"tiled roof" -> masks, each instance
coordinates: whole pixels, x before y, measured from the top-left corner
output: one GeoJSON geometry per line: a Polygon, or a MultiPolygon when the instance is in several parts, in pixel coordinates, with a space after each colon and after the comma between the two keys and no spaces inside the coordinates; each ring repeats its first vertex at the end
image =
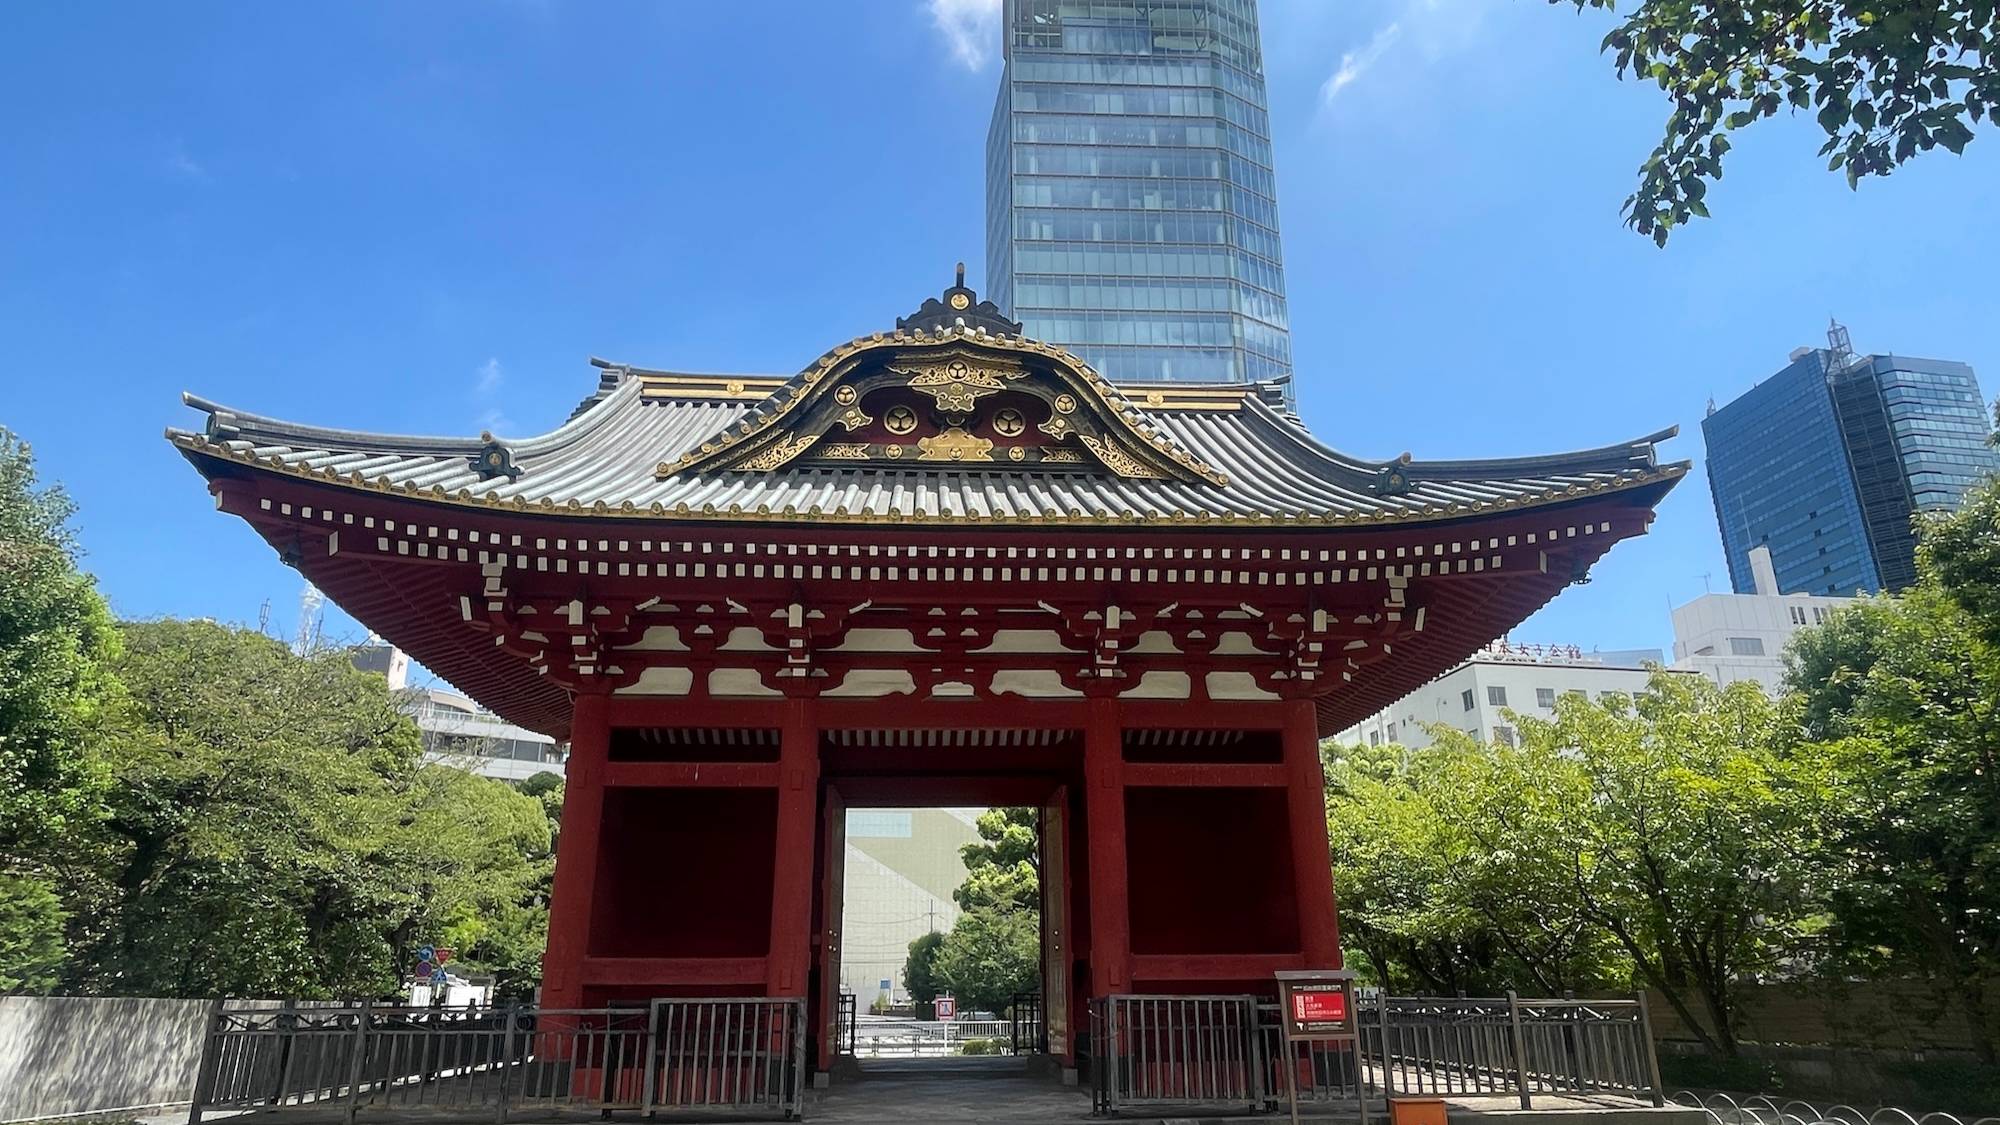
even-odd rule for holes
{"type": "Polygon", "coordinates": [[[1160,448],[1214,470],[1206,477],[1136,479],[1093,463],[1048,467],[1003,463],[832,464],[802,458],[766,472],[707,468],[708,459],[675,470],[674,458],[765,424],[836,358],[908,344],[903,335],[857,339],[793,378],[692,376],[607,366],[601,388],[565,425],[528,439],[403,437],[314,427],[243,413],[188,395],[186,402],[210,415],[204,432],[170,430],[168,436],[205,471],[210,458],[351,487],[392,492],[441,503],[533,512],[708,520],[781,520],[800,523],[911,522],[1015,524],[1356,525],[1421,522],[1549,504],[1677,478],[1687,465],[1658,463],[1654,449],[1672,430],[1607,447],[1554,456],[1476,461],[1368,461],[1346,456],[1319,443],[1260,386],[1112,387],[1059,350],[1015,337],[989,338],[959,329],[956,339],[974,348],[1036,353],[1076,365],[1103,394],[1103,407],[1160,448]]]}

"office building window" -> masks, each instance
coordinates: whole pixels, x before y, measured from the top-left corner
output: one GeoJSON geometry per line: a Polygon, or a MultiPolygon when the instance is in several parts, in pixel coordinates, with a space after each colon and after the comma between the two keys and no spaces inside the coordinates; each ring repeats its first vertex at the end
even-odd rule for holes
{"type": "Polygon", "coordinates": [[[1487,687],[1487,700],[1490,706],[1507,706],[1506,688],[1496,685],[1487,687]]]}
{"type": "Polygon", "coordinates": [[[1765,655],[1763,643],[1761,638],[1730,637],[1728,640],[1731,654],[1738,656],[1761,656],[1765,655]]]}
{"type": "Polygon", "coordinates": [[[1556,694],[1553,688],[1536,688],[1536,695],[1537,706],[1544,709],[1553,709],[1556,701],[1556,694]]]}
{"type": "Polygon", "coordinates": [[[1515,744],[1515,736],[1512,728],[1504,725],[1497,725],[1492,728],[1492,742],[1512,748],[1515,744]]]}
{"type": "Polygon", "coordinates": [[[1462,694],[1462,700],[1463,710],[1470,711],[1475,708],[1475,693],[1470,689],[1466,689],[1462,694]]]}

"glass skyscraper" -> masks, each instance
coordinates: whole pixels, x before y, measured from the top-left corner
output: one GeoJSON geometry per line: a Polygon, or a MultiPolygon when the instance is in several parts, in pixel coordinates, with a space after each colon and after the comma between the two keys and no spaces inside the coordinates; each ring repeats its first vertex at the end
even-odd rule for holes
{"type": "Polygon", "coordinates": [[[1902,589],[1915,581],[1913,514],[1955,509],[1969,487],[2000,471],[2000,455],[1988,443],[1991,416],[1972,369],[1961,363],[1885,355],[1851,356],[1842,351],[1801,349],[1787,367],[1703,420],[1707,471],[1734,590],[1755,592],[1747,553],[1758,544],[1769,546],[1780,592],[1842,595],[1902,589]]]}
{"type": "Polygon", "coordinates": [[[1005,0],[1002,25],[1005,66],[987,142],[987,294],[1034,338],[1064,346],[1113,380],[1229,382],[1289,379],[1291,363],[1271,146],[1255,0],[1005,0]]]}

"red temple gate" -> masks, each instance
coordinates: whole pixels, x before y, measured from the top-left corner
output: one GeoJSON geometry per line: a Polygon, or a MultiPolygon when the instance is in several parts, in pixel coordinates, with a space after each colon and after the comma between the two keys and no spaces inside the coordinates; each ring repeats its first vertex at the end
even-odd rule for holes
{"type": "Polygon", "coordinates": [[[837,998],[843,810],[850,805],[1022,804],[1043,807],[1045,1005],[1052,1053],[1075,1059],[1090,998],[1129,993],[1271,992],[1274,971],[1340,966],[1317,739],[1391,702],[1528,616],[1621,539],[1641,534],[1685,466],[1657,464],[1653,438],[1557,457],[1462,462],[1358,461],[1316,443],[1267,386],[1114,386],[1062,350],[1035,342],[960,285],[885,332],[836,347],[792,379],[684,375],[604,364],[599,390],[558,430],[525,440],[401,438],[288,424],[189,399],[210,414],[205,432],[170,432],[219,499],[357,619],[508,719],[570,741],[571,753],[544,980],[544,1007],[569,1008],[682,996],[805,997],[818,1065],[830,1063],[837,998]]]}

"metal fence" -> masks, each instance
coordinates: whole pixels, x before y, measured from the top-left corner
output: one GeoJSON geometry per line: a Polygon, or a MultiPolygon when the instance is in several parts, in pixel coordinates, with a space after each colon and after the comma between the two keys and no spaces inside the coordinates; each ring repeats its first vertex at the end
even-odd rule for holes
{"type": "Polygon", "coordinates": [[[834,1032],[836,1054],[850,1056],[856,1054],[857,1042],[858,1002],[855,993],[843,992],[838,994],[836,1017],[834,1032]]]}
{"type": "Polygon", "coordinates": [[[445,1116],[505,1122],[510,1114],[572,1109],[665,1111],[715,1107],[764,1108],[795,1118],[802,1112],[804,1084],[804,1002],[798,999],[737,998],[657,1001],[648,1008],[542,1009],[525,1007],[444,1009],[363,1005],[291,1006],[275,1010],[213,1009],[189,1123],[199,1125],[204,1111],[332,1111],[352,1123],[362,1110],[441,1110],[445,1116]]]}
{"type": "Polygon", "coordinates": [[[1094,1107],[1102,1114],[1142,1105],[1179,1104],[1271,1106],[1295,1085],[1301,1102],[1355,1104],[1388,1096],[1506,1096],[1531,1109],[1534,1095],[1612,1095],[1661,1106],[1664,1101],[1644,1000],[1395,998],[1374,994],[1359,1003],[1354,1041],[1284,1044],[1277,1005],[1252,996],[1122,995],[1091,1002],[1091,1048],[1094,1107]]]}
{"type": "Polygon", "coordinates": [[[1097,1113],[1114,1113],[1127,1106],[1187,1105],[1240,1105],[1255,1111],[1264,1105],[1269,1084],[1265,1079],[1257,998],[1245,995],[1183,996],[1156,995],[1116,995],[1094,999],[1090,1004],[1093,1107],[1097,1113]]]}
{"type": "Polygon", "coordinates": [[[779,1110],[789,1119],[802,1113],[805,1081],[805,1016],[803,999],[732,998],[708,1000],[655,1000],[652,1007],[653,1050],[647,1051],[645,1089],[650,1095],[644,1106],[648,1111],[682,1108],[758,1108],[779,1110]]]}
{"type": "Polygon", "coordinates": [[[1663,1105],[1664,1097],[1644,994],[1628,999],[1522,999],[1511,993],[1499,998],[1398,998],[1379,995],[1362,1004],[1359,1016],[1363,1048],[1386,1095],[1513,1095],[1523,1109],[1531,1108],[1533,1094],[1570,1095],[1612,1094],[1663,1105]]]}
{"type": "Polygon", "coordinates": [[[1023,992],[1014,994],[1009,1009],[1010,1024],[1009,1040],[1013,1055],[1048,1053],[1047,1027],[1043,1017],[1043,998],[1040,992],[1023,992]]]}

